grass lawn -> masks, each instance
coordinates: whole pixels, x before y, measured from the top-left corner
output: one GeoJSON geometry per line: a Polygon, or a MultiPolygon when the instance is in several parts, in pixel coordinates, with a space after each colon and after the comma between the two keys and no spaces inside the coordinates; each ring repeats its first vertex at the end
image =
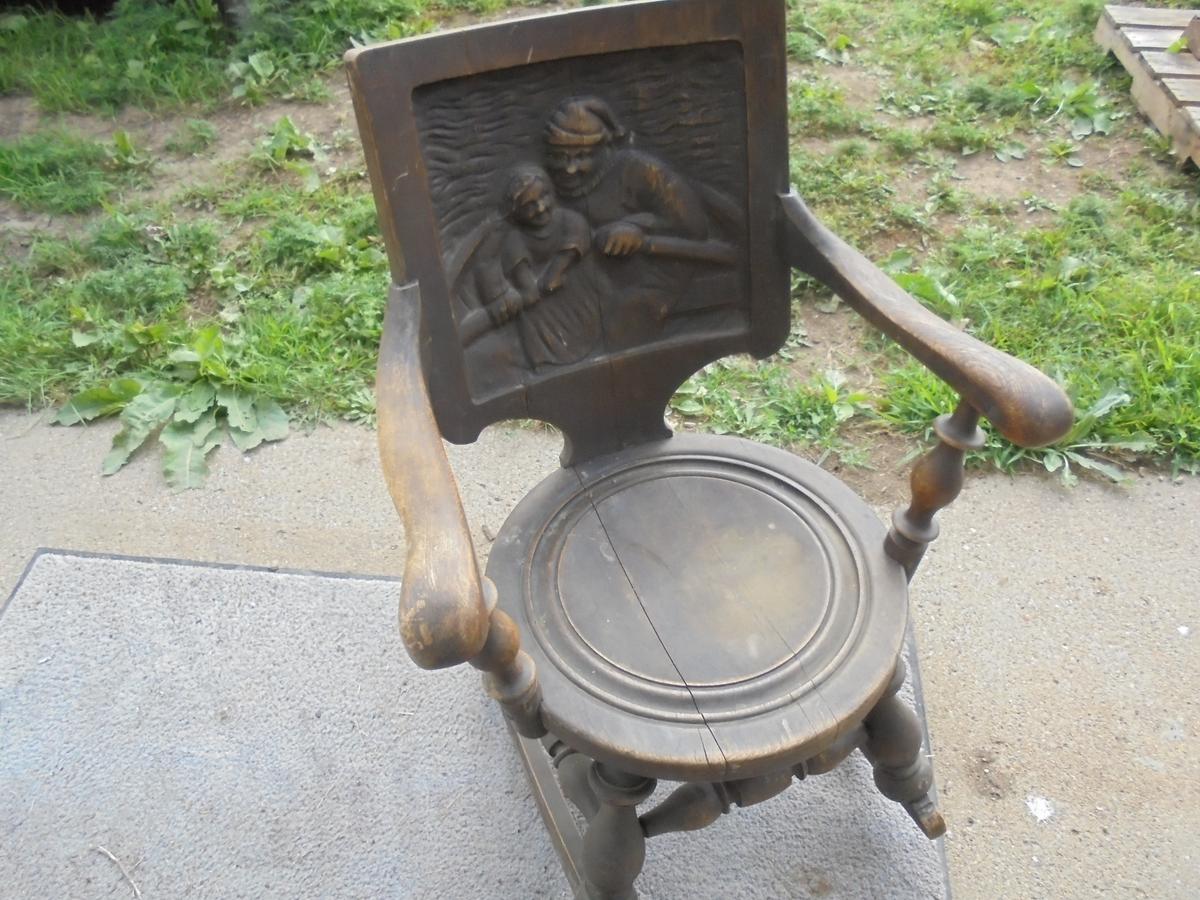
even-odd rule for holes
{"type": "MultiPolygon", "coordinates": [[[[226,437],[244,450],[286,434],[288,422],[374,418],[371,378],[388,273],[344,89],[334,71],[350,43],[407,35],[519,4],[482,0],[306,0],[258,3],[257,27],[234,38],[208,1],[122,2],[104,24],[26,10],[0,13],[0,122],[0,176],[0,404],[60,407],[64,424],[119,413],[124,424],[104,471],[116,471],[140,445],[158,433],[168,480],[178,487],[200,483],[207,453],[226,437]]],[[[1129,77],[1090,40],[1102,5],[1098,0],[894,0],[793,1],[788,30],[793,181],[817,212],[934,310],[1058,378],[1078,404],[1079,425],[1060,447],[1026,454],[995,438],[980,457],[1008,469],[1028,458],[1071,479],[1081,467],[1119,478],[1118,466],[1148,461],[1194,471],[1200,461],[1200,197],[1197,175],[1176,170],[1128,100],[1129,77]]],[[[837,454],[847,463],[871,465],[874,447],[890,435],[924,435],[933,417],[953,405],[952,394],[810,282],[796,282],[794,332],[783,354],[765,363],[735,358],[713,365],[688,382],[673,401],[673,414],[684,423],[837,454]]]]}

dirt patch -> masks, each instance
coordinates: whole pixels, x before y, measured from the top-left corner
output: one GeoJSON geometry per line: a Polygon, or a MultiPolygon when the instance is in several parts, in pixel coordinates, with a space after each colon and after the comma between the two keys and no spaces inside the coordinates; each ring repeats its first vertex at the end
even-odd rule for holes
{"type": "Polygon", "coordinates": [[[860,420],[849,423],[843,430],[842,437],[847,445],[854,448],[854,454],[846,456],[837,455],[826,460],[822,466],[834,473],[872,506],[892,511],[910,501],[909,475],[911,468],[923,448],[916,438],[890,433],[879,423],[860,420]]]}
{"type": "Polygon", "coordinates": [[[40,119],[41,114],[33,97],[28,95],[0,95],[0,140],[10,141],[37,129],[36,125],[30,124],[40,119]]]}
{"type": "MultiPolygon", "coordinates": [[[[820,463],[825,468],[834,472],[872,505],[892,508],[908,498],[908,471],[914,451],[920,447],[913,439],[888,433],[880,424],[855,418],[844,426],[842,436],[848,451],[827,453],[818,448],[794,448],[797,453],[820,463]]],[[[803,348],[789,364],[789,369],[799,382],[808,383],[831,369],[845,376],[848,390],[874,393],[877,374],[886,367],[879,358],[883,351],[873,351],[869,343],[874,334],[873,328],[847,307],[841,305],[833,312],[822,312],[813,303],[801,304],[797,314],[807,333],[808,346],[803,348]]]]}
{"type": "Polygon", "coordinates": [[[881,76],[865,68],[850,65],[842,66],[829,65],[821,69],[821,74],[839,88],[847,105],[858,109],[873,110],[878,106],[882,92],[882,81],[881,76]]]}
{"type": "Polygon", "coordinates": [[[1003,759],[1005,745],[1003,741],[993,741],[991,745],[978,749],[971,755],[970,774],[972,787],[980,796],[997,801],[1003,800],[1013,792],[1014,779],[1003,759]]]}
{"type": "MultiPolygon", "coordinates": [[[[209,111],[193,108],[162,113],[130,108],[115,116],[76,114],[54,114],[42,112],[30,96],[0,97],[0,139],[12,141],[36,132],[60,130],[103,143],[110,142],[115,131],[127,131],[135,147],[156,160],[145,184],[132,190],[126,196],[148,200],[164,199],[185,188],[211,182],[219,176],[222,167],[245,159],[260,143],[274,124],[283,116],[288,116],[302,132],[310,133],[330,154],[329,166],[336,167],[362,162],[354,126],[352,102],[347,84],[341,75],[331,75],[324,84],[330,99],[321,103],[280,100],[254,107],[228,106],[209,111]],[[196,155],[179,155],[166,148],[191,119],[204,119],[214,126],[218,138],[210,148],[196,155]]],[[[4,214],[6,224],[16,217],[4,214]]]]}
{"type": "Polygon", "coordinates": [[[0,199],[0,259],[11,261],[19,261],[24,259],[36,236],[46,234],[58,237],[64,236],[71,229],[71,224],[63,220],[75,217],[54,216],[48,213],[23,210],[7,200],[0,199]]]}
{"type": "Polygon", "coordinates": [[[1002,162],[991,152],[982,152],[957,160],[956,169],[964,190],[970,193],[979,201],[1014,205],[1022,202],[1025,217],[1035,217],[1050,211],[1046,207],[1063,207],[1076,197],[1090,190],[1087,180],[1099,172],[1118,178],[1127,175],[1135,159],[1144,164],[1147,158],[1143,143],[1133,135],[1121,134],[1083,141],[1077,154],[1084,164],[1078,167],[1047,158],[1045,141],[1031,140],[1027,159],[1002,162]]]}
{"type": "Polygon", "coordinates": [[[853,65],[814,65],[788,62],[788,77],[790,81],[826,79],[839,89],[846,104],[859,110],[875,110],[878,105],[882,94],[883,76],[867,68],[853,65]]]}
{"type": "Polygon", "coordinates": [[[806,334],[807,347],[788,366],[800,380],[808,380],[830,369],[842,371],[853,385],[869,385],[873,377],[864,353],[863,340],[870,331],[869,327],[847,307],[840,305],[832,312],[822,312],[815,304],[802,303],[797,314],[806,334]]]}
{"type": "MultiPolygon", "coordinates": [[[[151,203],[167,201],[190,188],[221,181],[227,169],[244,163],[282,116],[289,116],[301,131],[312,135],[328,155],[322,165],[323,173],[364,166],[358,143],[349,89],[342,75],[331,75],[324,83],[329,97],[323,104],[281,100],[255,107],[229,106],[210,111],[194,108],[164,113],[130,108],[115,116],[47,113],[39,109],[31,96],[0,96],[0,139],[10,142],[38,132],[59,130],[108,144],[116,131],[126,131],[137,149],[154,160],[152,168],[139,182],[122,190],[120,200],[151,203]],[[166,148],[192,119],[204,119],[215,127],[217,138],[211,147],[195,155],[181,155],[166,148]]],[[[80,233],[105,212],[98,210],[77,216],[23,210],[9,201],[0,199],[0,248],[7,259],[24,259],[37,236],[64,237],[80,233]]],[[[180,218],[188,218],[188,210],[177,206],[180,218]]]]}

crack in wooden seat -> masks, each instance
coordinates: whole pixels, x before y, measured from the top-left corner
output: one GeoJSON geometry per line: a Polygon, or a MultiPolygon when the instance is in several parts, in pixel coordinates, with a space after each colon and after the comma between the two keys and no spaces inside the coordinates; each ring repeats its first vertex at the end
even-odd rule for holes
{"type": "Polygon", "coordinates": [[[494,542],[487,571],[498,590],[501,607],[518,623],[541,676],[543,721],[554,734],[593,758],[620,763],[634,773],[667,779],[713,781],[760,775],[802,762],[861,720],[883,693],[899,655],[907,615],[904,570],[883,552],[884,528],[864,502],[828,473],[788,453],[734,438],[688,435],[633,448],[553,473],[517,506],[494,542]]]}

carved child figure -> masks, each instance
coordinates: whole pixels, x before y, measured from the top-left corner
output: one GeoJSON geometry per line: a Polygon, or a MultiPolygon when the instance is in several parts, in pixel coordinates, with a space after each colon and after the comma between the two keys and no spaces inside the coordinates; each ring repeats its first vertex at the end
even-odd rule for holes
{"type": "Polygon", "coordinates": [[[537,165],[519,165],[508,176],[502,202],[510,227],[499,245],[500,271],[509,286],[486,310],[496,328],[514,319],[530,364],[535,370],[546,365],[566,365],[583,359],[595,350],[601,336],[600,314],[594,275],[587,260],[591,244],[590,227],[581,215],[558,205],[549,175],[537,165]]]}

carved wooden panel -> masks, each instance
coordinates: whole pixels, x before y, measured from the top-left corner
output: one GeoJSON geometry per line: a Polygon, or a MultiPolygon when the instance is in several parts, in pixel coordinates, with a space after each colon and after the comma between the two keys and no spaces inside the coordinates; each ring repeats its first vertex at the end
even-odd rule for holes
{"type": "Polygon", "coordinates": [[[567,458],[578,459],[665,434],[662,409],[677,385],[706,363],[735,351],[766,355],[782,343],[788,328],[788,271],[779,243],[778,196],[787,190],[786,122],[765,112],[781,108],[786,98],[783,6],[728,0],[663,0],[559,13],[523,21],[519,29],[504,23],[370,47],[348,55],[351,85],[395,282],[419,281],[423,362],[438,426],[449,440],[468,442],[488,423],[512,417],[540,418],[561,427],[568,438],[567,458]],[[755,53],[743,50],[754,34],[755,53]]]}
{"type": "Polygon", "coordinates": [[[747,203],[745,98],[740,44],[724,42],[560,60],[419,87],[414,97],[419,135],[472,396],[481,400],[572,365],[588,365],[617,352],[683,334],[745,332],[748,283],[745,258],[747,203]]]}

